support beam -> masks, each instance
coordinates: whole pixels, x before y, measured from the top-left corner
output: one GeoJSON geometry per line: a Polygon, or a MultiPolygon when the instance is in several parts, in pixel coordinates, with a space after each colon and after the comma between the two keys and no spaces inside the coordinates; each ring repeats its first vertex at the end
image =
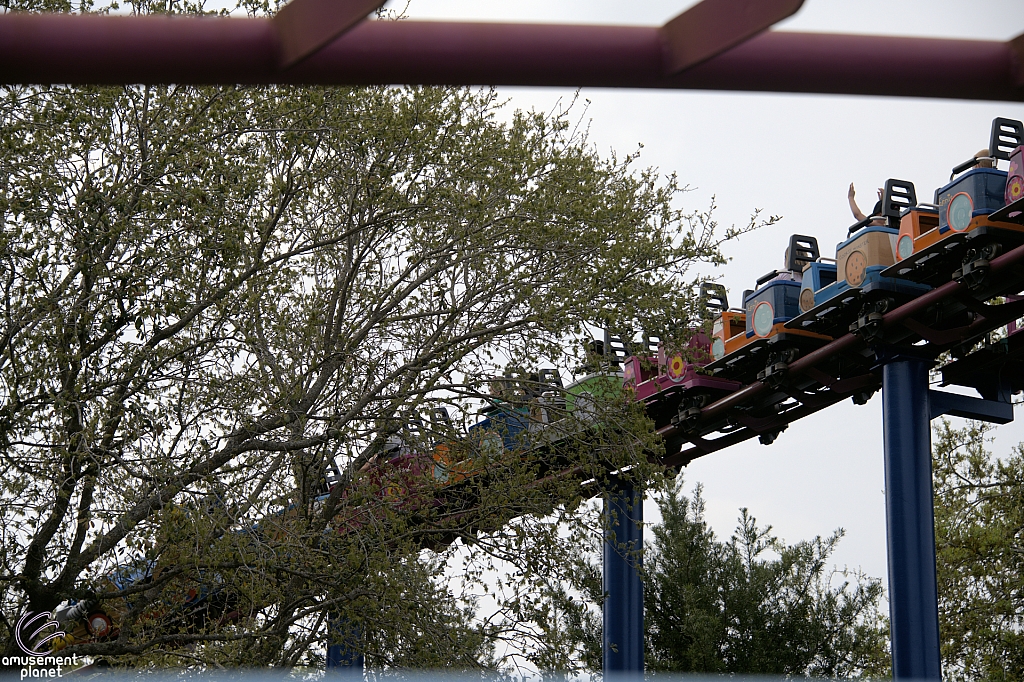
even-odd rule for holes
{"type": "Polygon", "coordinates": [[[660,29],[665,47],[665,74],[669,75],[681,72],[728,50],[751,38],[798,11],[805,0],[704,0],[671,20],[660,29]]]}
{"type": "Polygon", "coordinates": [[[517,85],[648,88],[937,97],[1002,101],[1024,101],[1024,89],[1016,84],[1015,52],[1009,42],[778,32],[769,31],[677,75],[665,76],[665,56],[660,27],[580,25],[504,24],[409,21],[364,21],[304,61],[285,71],[279,69],[279,37],[271,20],[207,17],[0,14],[0,84],[60,83],[69,84],[210,84],[221,83],[517,85]]]}
{"type": "Polygon", "coordinates": [[[1024,87],[1024,33],[1007,42],[1012,50],[1014,57],[1014,81],[1018,87],[1024,87]]]}
{"type": "Polygon", "coordinates": [[[934,390],[928,390],[928,399],[931,419],[944,415],[948,415],[1000,424],[1005,424],[1013,421],[1013,407],[1008,395],[1006,401],[991,400],[934,390]]]}
{"type": "Polygon", "coordinates": [[[616,488],[607,494],[604,501],[604,511],[607,527],[603,549],[603,589],[606,595],[603,610],[603,671],[607,680],[610,675],[643,676],[644,667],[644,633],[643,586],[639,572],[642,566],[643,535],[642,531],[643,511],[642,503],[643,495],[628,482],[619,482],[616,488]]]}
{"type": "Polygon", "coordinates": [[[291,0],[271,19],[277,32],[280,46],[279,68],[287,69],[307,58],[366,18],[371,13],[383,6],[387,0],[291,0]]]}
{"type": "Polygon", "coordinates": [[[883,401],[885,485],[892,666],[894,680],[941,680],[935,553],[928,376],[931,363],[925,360],[898,358],[883,367],[883,401]]]}
{"type": "Polygon", "coordinates": [[[351,680],[362,680],[363,676],[364,660],[363,654],[353,648],[353,642],[358,640],[358,631],[352,628],[350,624],[341,617],[333,617],[328,620],[328,629],[330,637],[326,659],[326,668],[329,675],[333,677],[342,676],[351,680]]]}

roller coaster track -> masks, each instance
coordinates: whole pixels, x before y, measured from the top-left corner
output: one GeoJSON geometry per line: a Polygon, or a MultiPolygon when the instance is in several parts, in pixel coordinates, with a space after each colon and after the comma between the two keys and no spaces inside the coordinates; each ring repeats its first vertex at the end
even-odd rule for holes
{"type": "MultiPolygon", "coordinates": [[[[654,426],[666,445],[664,454],[656,458],[657,463],[676,469],[696,459],[756,437],[773,436],[790,424],[851,397],[869,395],[882,387],[880,364],[895,355],[908,354],[936,361],[942,353],[980,341],[989,333],[1024,315],[1024,300],[990,305],[989,300],[1018,293],[1024,286],[1024,244],[994,259],[982,284],[973,288],[965,282],[953,280],[885,313],[870,332],[850,332],[792,361],[778,381],[755,381],[702,408],[698,419],[688,424],[673,424],[663,416],[654,426]],[[953,325],[921,322],[921,316],[963,322],[953,325]]],[[[946,374],[955,378],[946,382],[980,390],[987,377],[976,373],[960,377],[955,369],[975,356],[969,355],[948,365],[946,374]]],[[[581,466],[546,471],[537,485],[551,478],[571,478],[585,475],[581,466]]],[[[455,485],[448,489],[464,505],[459,517],[469,514],[463,486],[455,485]]],[[[1014,352],[997,358],[999,364],[1021,361],[1024,352],[1014,344],[1014,352]]],[[[557,439],[536,446],[534,450],[557,450],[557,439]]],[[[601,492],[595,482],[586,482],[591,495],[601,492]]]]}
{"type": "Polygon", "coordinates": [[[755,437],[776,432],[791,423],[864,391],[881,388],[881,376],[875,363],[886,353],[908,352],[935,360],[945,351],[972,342],[1024,315],[1024,301],[991,305],[985,303],[993,298],[1017,293],[1024,285],[1024,246],[1019,246],[993,260],[987,278],[980,287],[972,289],[965,282],[952,280],[884,314],[872,335],[850,332],[789,363],[782,385],[756,381],[703,408],[696,428],[688,430],[673,424],[656,425],[657,431],[665,440],[667,451],[661,463],[676,468],[692,460],[755,437]],[[969,323],[949,328],[926,324],[916,317],[937,309],[968,313],[969,323]],[[749,417],[750,408],[759,405],[782,406],[773,416],[749,417]],[[864,368],[868,371],[845,372],[837,376],[830,372],[831,366],[845,359],[853,368],[864,368]],[[717,432],[718,438],[706,437],[717,432]]]}

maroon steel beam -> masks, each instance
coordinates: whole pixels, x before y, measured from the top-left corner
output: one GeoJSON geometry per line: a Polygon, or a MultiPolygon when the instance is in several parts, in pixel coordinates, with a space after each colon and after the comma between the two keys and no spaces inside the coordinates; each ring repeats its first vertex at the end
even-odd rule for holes
{"type": "Polygon", "coordinates": [[[382,7],[386,0],[291,0],[273,17],[272,22],[278,34],[280,43],[279,65],[282,69],[291,67],[308,57],[366,18],[372,12],[382,7]]]}
{"type": "Polygon", "coordinates": [[[0,83],[124,84],[191,83],[230,83],[253,82],[256,74],[278,74],[279,39],[270,19],[238,19],[184,16],[115,17],[98,15],[42,15],[8,14],[0,17],[0,83]]]}
{"type": "Polygon", "coordinates": [[[677,444],[678,448],[673,451],[667,450],[666,455],[655,461],[663,466],[676,468],[684,466],[696,459],[716,452],[753,438],[761,434],[751,429],[743,429],[725,435],[697,446],[687,441],[681,441],[677,444]],[[691,447],[683,449],[687,444],[691,447]]]}
{"type": "Polygon", "coordinates": [[[798,11],[805,0],[703,0],[666,23],[661,29],[661,37],[665,47],[665,74],[675,74],[690,68],[748,40],[798,11]]]}
{"type": "Polygon", "coordinates": [[[1014,38],[1007,43],[1012,50],[1015,67],[1015,84],[1019,87],[1024,87],[1024,33],[1014,38]]]}
{"type": "Polygon", "coordinates": [[[767,32],[680,74],[667,75],[665,47],[659,27],[599,26],[395,21],[365,21],[293,68],[279,71],[280,42],[271,20],[203,17],[40,15],[0,15],[0,83],[128,84],[133,83],[234,83],[522,85],[697,89],[937,97],[1024,102],[1014,47],[1012,42],[767,32]]]}

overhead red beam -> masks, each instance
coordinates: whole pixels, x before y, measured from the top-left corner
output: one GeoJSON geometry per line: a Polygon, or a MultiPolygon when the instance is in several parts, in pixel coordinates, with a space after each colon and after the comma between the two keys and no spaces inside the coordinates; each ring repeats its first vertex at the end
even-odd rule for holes
{"type": "Polygon", "coordinates": [[[1015,65],[1015,82],[1018,87],[1024,87],[1024,33],[1016,37],[1007,43],[1013,53],[1013,57],[1015,65]]]}
{"type": "Polygon", "coordinates": [[[660,29],[663,43],[665,47],[664,71],[667,75],[678,73],[720,54],[762,32],[798,11],[805,0],[703,0],[669,21],[660,29]]]}
{"type": "Polygon", "coordinates": [[[50,14],[7,14],[0,17],[0,81],[6,84],[23,83],[104,84],[213,83],[257,82],[259,75],[278,77],[279,38],[270,20],[158,15],[148,16],[117,16],[50,14]]]}
{"type": "Polygon", "coordinates": [[[665,51],[659,27],[387,21],[365,21],[294,68],[278,71],[279,40],[270,19],[138,16],[0,15],[0,83],[126,84],[131,83],[235,83],[519,85],[697,89],[910,96],[1024,102],[1015,51],[1010,42],[775,32],[767,32],[680,74],[666,75],[665,51]]]}
{"type": "Polygon", "coordinates": [[[283,69],[291,67],[308,57],[366,18],[370,14],[384,5],[385,0],[290,0],[271,20],[278,34],[280,45],[279,67],[283,69]]]}

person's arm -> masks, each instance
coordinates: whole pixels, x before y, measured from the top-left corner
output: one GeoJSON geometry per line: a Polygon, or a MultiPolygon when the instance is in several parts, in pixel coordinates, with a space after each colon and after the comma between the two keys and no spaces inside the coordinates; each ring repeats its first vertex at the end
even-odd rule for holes
{"type": "Polygon", "coordinates": [[[855,192],[854,185],[852,182],[849,187],[848,196],[849,205],[854,216],[857,222],[864,220],[866,217],[859,208],[855,200],[855,192]]]}

